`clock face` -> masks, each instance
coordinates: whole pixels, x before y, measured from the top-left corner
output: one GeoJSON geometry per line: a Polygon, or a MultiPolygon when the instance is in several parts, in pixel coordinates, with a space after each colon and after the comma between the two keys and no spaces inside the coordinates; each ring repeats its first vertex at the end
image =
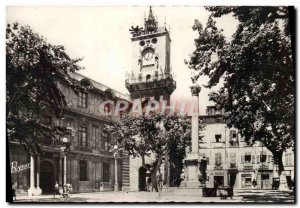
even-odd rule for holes
{"type": "Polygon", "coordinates": [[[149,65],[155,64],[154,63],[154,49],[152,48],[147,48],[143,51],[142,55],[143,59],[143,64],[144,66],[149,65]]]}
{"type": "Polygon", "coordinates": [[[152,59],[154,55],[152,51],[147,51],[144,55],[145,60],[150,61],[152,59]]]}

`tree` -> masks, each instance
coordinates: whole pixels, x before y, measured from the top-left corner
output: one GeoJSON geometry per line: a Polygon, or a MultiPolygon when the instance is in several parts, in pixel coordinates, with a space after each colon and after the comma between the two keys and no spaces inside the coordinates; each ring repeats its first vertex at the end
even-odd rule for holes
{"type": "Polygon", "coordinates": [[[218,91],[210,93],[210,100],[214,101],[218,107],[225,109],[226,120],[229,127],[235,126],[248,143],[253,144],[258,140],[272,152],[274,158],[274,162],[278,165],[279,175],[284,170],[282,159],[283,152],[289,148],[294,149],[295,131],[294,123],[295,119],[294,111],[295,75],[292,52],[290,25],[290,16],[293,9],[286,7],[207,7],[206,9],[211,12],[206,25],[205,29],[200,22],[196,20],[194,25],[193,30],[198,32],[199,36],[195,41],[196,49],[191,56],[187,63],[190,68],[198,72],[197,76],[208,76],[209,80],[205,87],[211,88],[222,82],[222,85],[218,91]],[[225,15],[231,15],[239,21],[237,28],[231,40],[227,40],[222,33],[216,26],[214,18],[218,18],[225,15]]]}
{"type": "Polygon", "coordinates": [[[141,116],[135,117],[127,114],[121,118],[120,122],[105,126],[105,130],[110,133],[115,135],[119,146],[123,147],[131,155],[142,158],[142,166],[146,169],[150,171],[151,177],[152,185],[156,192],[158,192],[158,188],[156,180],[157,172],[162,163],[164,156],[168,155],[170,151],[175,152],[185,153],[185,147],[190,146],[191,132],[191,123],[189,117],[180,117],[176,115],[164,115],[153,113],[148,116],[141,116]],[[145,165],[145,157],[150,156],[151,152],[155,156],[155,160],[150,168],[145,165]]]}
{"type": "Polygon", "coordinates": [[[51,127],[44,125],[41,121],[42,114],[46,111],[54,112],[57,117],[62,117],[63,110],[66,105],[65,97],[61,90],[61,84],[67,85],[76,92],[80,88],[69,74],[82,68],[77,63],[82,59],[72,59],[67,55],[63,46],[58,46],[47,43],[45,39],[36,33],[35,34],[29,26],[19,26],[17,22],[12,25],[8,24],[6,30],[6,104],[7,134],[9,141],[15,140],[20,142],[30,154],[41,151],[39,145],[39,141],[65,134],[70,132],[68,129],[60,127],[51,127]]]}

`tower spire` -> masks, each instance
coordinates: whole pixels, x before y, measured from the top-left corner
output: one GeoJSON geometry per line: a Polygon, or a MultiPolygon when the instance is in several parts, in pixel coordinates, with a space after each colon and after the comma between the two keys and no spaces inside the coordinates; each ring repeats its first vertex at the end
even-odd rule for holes
{"type": "Polygon", "coordinates": [[[158,24],[155,18],[152,10],[152,6],[150,6],[149,12],[148,19],[145,19],[145,32],[156,32],[157,30],[157,26],[158,24]]]}

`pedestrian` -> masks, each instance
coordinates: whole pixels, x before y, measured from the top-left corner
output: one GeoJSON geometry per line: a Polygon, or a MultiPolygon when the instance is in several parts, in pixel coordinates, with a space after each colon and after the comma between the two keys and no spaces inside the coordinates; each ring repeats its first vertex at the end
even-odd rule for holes
{"type": "Polygon", "coordinates": [[[158,178],[158,186],[161,191],[163,187],[163,178],[161,173],[159,173],[158,178]]]}
{"type": "Polygon", "coordinates": [[[254,189],[256,187],[257,183],[255,179],[253,179],[252,184],[252,188],[254,189]]]}
{"type": "Polygon", "coordinates": [[[54,194],[53,198],[55,198],[55,195],[57,195],[61,196],[61,193],[59,191],[59,185],[57,181],[56,180],[54,187],[54,194]]]}
{"type": "Polygon", "coordinates": [[[100,186],[100,192],[103,192],[103,183],[101,181],[100,186]]]}
{"type": "Polygon", "coordinates": [[[73,189],[71,184],[67,184],[67,190],[70,197],[71,193],[72,195],[73,189]]]}
{"type": "Polygon", "coordinates": [[[14,202],[14,198],[16,201],[16,192],[15,187],[16,189],[16,184],[14,183],[12,183],[12,198],[14,202]]]}
{"type": "Polygon", "coordinates": [[[12,191],[13,201],[16,201],[16,192],[14,188],[12,188],[12,191]]]}
{"type": "Polygon", "coordinates": [[[151,182],[151,178],[150,176],[147,180],[146,189],[146,191],[151,191],[152,189],[151,182]]]}

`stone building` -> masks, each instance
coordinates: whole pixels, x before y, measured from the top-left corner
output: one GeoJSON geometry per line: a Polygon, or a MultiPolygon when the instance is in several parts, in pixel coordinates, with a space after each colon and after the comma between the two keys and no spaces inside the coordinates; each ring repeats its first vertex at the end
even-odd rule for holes
{"type": "MultiPolygon", "coordinates": [[[[252,146],[248,145],[238,133],[237,129],[227,127],[223,118],[223,110],[218,110],[213,106],[207,106],[207,114],[199,117],[205,125],[205,129],[201,133],[203,136],[202,140],[199,145],[199,152],[201,157],[205,156],[207,159],[207,187],[213,187],[215,182],[221,185],[233,187],[236,189],[252,189],[252,183],[254,179],[257,183],[256,189],[271,189],[272,187],[273,178],[278,177],[277,168],[273,163],[272,153],[264,146],[258,142],[252,146]]],[[[288,149],[283,156],[283,161],[285,168],[284,174],[289,185],[294,178],[294,155],[292,151],[288,149]]]]}
{"type": "MultiPolygon", "coordinates": [[[[169,106],[171,93],[176,89],[176,83],[171,72],[171,62],[170,58],[171,48],[171,40],[169,32],[165,26],[159,27],[151,7],[150,8],[148,18],[145,18],[144,25],[144,29],[134,28],[131,29],[132,36],[131,40],[132,48],[132,67],[131,72],[127,73],[126,78],[126,87],[130,93],[131,99],[140,99],[143,101],[148,98],[158,101],[162,98],[169,106]]],[[[146,177],[150,177],[146,169],[142,166],[142,162],[141,158],[136,158],[130,157],[129,161],[129,173],[124,171],[124,175],[130,175],[129,182],[127,178],[125,179],[129,187],[122,187],[125,189],[135,191],[144,189],[146,181],[146,177]]],[[[165,184],[169,182],[169,167],[167,162],[163,162],[160,172],[163,174],[165,184]]],[[[155,158],[153,154],[151,157],[145,157],[147,165],[151,165],[155,158]]],[[[164,161],[169,161],[166,157],[164,161]]]]}
{"type": "MultiPolygon", "coordinates": [[[[33,186],[33,194],[40,194],[53,193],[54,185],[56,180],[59,184],[61,188],[64,183],[64,167],[66,167],[66,183],[72,184],[73,192],[84,192],[99,191],[100,185],[102,183],[104,191],[113,190],[115,181],[115,169],[113,145],[115,144],[115,138],[103,132],[103,125],[117,121],[121,117],[112,115],[106,116],[100,113],[100,106],[103,101],[108,100],[116,101],[120,99],[127,100],[127,97],[121,93],[93,80],[76,73],[72,74],[74,80],[87,88],[88,92],[81,92],[77,95],[69,88],[62,85],[62,90],[66,98],[67,106],[64,110],[63,118],[59,119],[49,112],[45,112],[42,120],[45,124],[68,127],[74,129],[74,135],[65,137],[68,139],[70,149],[65,152],[61,152],[62,143],[56,140],[49,139],[41,142],[43,153],[34,157],[30,168],[17,172],[11,173],[13,186],[16,190],[18,194],[23,193],[27,193],[28,189],[33,186]],[[63,159],[66,154],[66,165],[63,159]]],[[[30,164],[30,156],[24,151],[22,146],[17,142],[10,142],[10,155],[11,169],[14,170],[16,166],[30,164]]],[[[120,190],[122,186],[122,151],[117,157],[118,179],[118,184],[120,190]]],[[[105,106],[104,111],[108,112],[112,111],[109,106],[105,106]]]]}

